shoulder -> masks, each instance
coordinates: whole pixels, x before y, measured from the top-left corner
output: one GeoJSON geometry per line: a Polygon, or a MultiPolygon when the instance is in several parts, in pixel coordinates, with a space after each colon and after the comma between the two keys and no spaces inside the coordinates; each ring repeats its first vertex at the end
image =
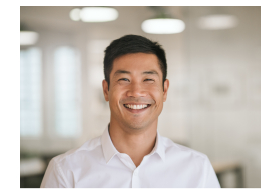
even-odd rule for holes
{"type": "Polygon", "coordinates": [[[101,151],[101,147],[100,137],[96,137],[96,138],[89,140],[83,144],[83,145],[78,148],[77,148],[70,150],[63,154],[61,154],[51,159],[48,166],[44,177],[42,182],[41,187],[50,187],[54,188],[63,187],[68,187],[72,188],[73,187],[72,183],[74,183],[73,177],[74,179],[73,173],[75,170],[79,170],[84,165],[90,166],[89,165],[94,161],[91,159],[95,159],[95,157],[100,156],[101,156],[102,152],[101,151]]]}
{"type": "Polygon", "coordinates": [[[53,158],[52,161],[56,164],[60,164],[67,161],[67,160],[71,160],[70,161],[74,159],[77,161],[78,159],[82,157],[83,154],[87,155],[87,156],[92,154],[92,151],[96,150],[97,148],[101,147],[101,139],[100,135],[99,137],[94,138],[87,141],[81,146],[77,148],[72,149],[68,151],[63,154],[61,154],[53,158]]]}
{"type": "Polygon", "coordinates": [[[168,138],[162,137],[161,139],[163,148],[165,151],[165,157],[166,161],[165,165],[170,168],[170,172],[177,173],[182,177],[186,178],[186,180],[190,180],[186,188],[193,187],[220,187],[218,182],[214,171],[208,158],[205,154],[181,145],[175,143],[168,138]]]}
{"type": "Polygon", "coordinates": [[[179,144],[175,143],[171,140],[165,137],[161,137],[162,143],[164,145],[165,151],[166,156],[172,158],[173,156],[182,158],[183,159],[188,159],[191,161],[201,161],[202,163],[206,161],[208,161],[208,157],[204,154],[195,150],[192,149],[179,144]]]}

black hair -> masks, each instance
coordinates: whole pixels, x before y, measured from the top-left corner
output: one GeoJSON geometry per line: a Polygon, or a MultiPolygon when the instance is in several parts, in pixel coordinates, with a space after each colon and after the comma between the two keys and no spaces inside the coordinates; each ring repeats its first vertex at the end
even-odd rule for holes
{"type": "Polygon", "coordinates": [[[104,63],[104,70],[105,80],[106,80],[108,84],[108,88],[109,88],[110,80],[110,74],[112,70],[113,66],[113,61],[117,58],[123,55],[135,53],[140,53],[155,54],[157,57],[159,61],[160,68],[162,72],[163,76],[163,91],[164,89],[164,81],[166,80],[167,72],[167,65],[165,56],[165,52],[161,45],[156,42],[154,42],[142,36],[136,35],[126,35],[122,37],[111,42],[109,46],[105,49],[105,55],[103,65],[104,63]]]}

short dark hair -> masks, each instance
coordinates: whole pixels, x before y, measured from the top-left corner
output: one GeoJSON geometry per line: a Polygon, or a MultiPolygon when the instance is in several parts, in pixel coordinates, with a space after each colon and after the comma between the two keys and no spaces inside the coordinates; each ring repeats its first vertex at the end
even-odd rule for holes
{"type": "Polygon", "coordinates": [[[113,66],[113,61],[117,58],[124,55],[129,54],[136,53],[140,53],[155,54],[157,57],[159,61],[160,68],[162,72],[163,76],[163,91],[164,89],[164,81],[166,80],[167,72],[167,65],[165,56],[165,52],[161,45],[156,42],[154,42],[142,36],[136,35],[126,35],[122,37],[111,42],[109,46],[105,49],[105,55],[103,65],[104,63],[104,70],[105,80],[106,80],[108,84],[108,88],[109,88],[110,80],[110,74],[112,70],[113,66]]]}

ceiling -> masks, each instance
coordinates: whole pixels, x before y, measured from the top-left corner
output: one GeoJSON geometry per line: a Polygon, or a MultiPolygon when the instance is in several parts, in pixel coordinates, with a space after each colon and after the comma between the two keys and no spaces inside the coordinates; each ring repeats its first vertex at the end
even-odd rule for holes
{"type": "MultiPolygon", "coordinates": [[[[119,12],[119,16],[117,20],[109,22],[101,23],[85,23],[80,21],[76,22],[71,20],[69,17],[69,12],[74,8],[81,8],[79,7],[65,6],[59,7],[55,7],[51,6],[47,7],[27,7],[23,6],[25,7],[20,7],[20,21],[24,24],[29,28],[33,30],[40,30],[59,31],[76,32],[80,29],[86,29],[89,27],[100,27],[102,26],[108,28],[120,28],[129,30],[132,29],[137,30],[141,30],[140,26],[142,22],[146,19],[153,17],[155,13],[152,8],[148,7],[131,6],[129,7],[123,6],[125,7],[113,7],[119,12]]],[[[162,7],[173,16],[180,16],[180,7],[162,7]]]]}

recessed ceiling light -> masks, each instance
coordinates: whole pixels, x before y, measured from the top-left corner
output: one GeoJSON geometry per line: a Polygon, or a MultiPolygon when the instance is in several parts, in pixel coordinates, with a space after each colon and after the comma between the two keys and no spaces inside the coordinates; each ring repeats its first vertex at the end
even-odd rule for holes
{"type": "Polygon", "coordinates": [[[142,24],[142,30],[147,33],[156,34],[171,34],[178,33],[182,32],[185,28],[185,25],[183,21],[178,19],[166,18],[154,18],[156,19],[151,19],[145,20],[142,24]]]}
{"type": "Polygon", "coordinates": [[[72,9],[70,12],[70,18],[74,21],[79,21],[80,19],[80,11],[82,11],[78,8],[74,8],[76,9],[72,9]]]}
{"type": "Polygon", "coordinates": [[[80,12],[80,17],[83,22],[106,22],[115,20],[118,18],[118,14],[117,10],[116,10],[112,8],[102,7],[84,7],[80,12]]]}
{"type": "Polygon", "coordinates": [[[238,23],[238,19],[235,16],[231,15],[219,14],[215,14],[217,15],[210,15],[199,18],[198,23],[198,27],[202,29],[209,30],[216,30],[227,29],[235,27],[238,23]]]}
{"type": "Polygon", "coordinates": [[[38,39],[39,35],[38,33],[31,31],[20,31],[20,45],[32,45],[36,43],[38,39]]]}

